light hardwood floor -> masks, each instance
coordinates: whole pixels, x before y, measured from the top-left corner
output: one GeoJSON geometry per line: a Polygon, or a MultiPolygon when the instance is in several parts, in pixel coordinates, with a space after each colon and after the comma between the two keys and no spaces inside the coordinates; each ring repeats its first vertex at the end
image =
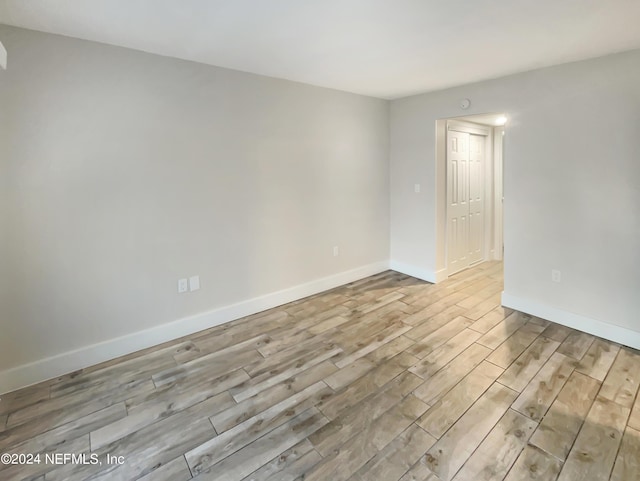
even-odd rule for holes
{"type": "Polygon", "coordinates": [[[469,269],[436,286],[390,271],[345,286],[167,344],[5,395],[0,403],[0,453],[95,453],[103,464],[0,466],[1,480],[225,480],[267,480],[484,481],[489,480],[640,481],[640,352],[499,306],[503,267],[494,261],[469,269]],[[105,455],[122,456],[123,464],[107,464],[105,455]]]}

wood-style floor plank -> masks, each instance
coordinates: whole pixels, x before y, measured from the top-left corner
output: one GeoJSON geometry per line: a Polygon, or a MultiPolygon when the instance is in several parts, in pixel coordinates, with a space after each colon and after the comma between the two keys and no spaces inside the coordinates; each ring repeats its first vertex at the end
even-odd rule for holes
{"type": "Polygon", "coordinates": [[[303,440],[308,436],[324,425],[328,421],[315,408],[311,408],[238,451],[220,461],[208,469],[200,473],[192,479],[199,481],[211,481],[215,480],[226,481],[239,481],[269,462],[275,457],[283,453],[303,440]]]}
{"type": "Polygon", "coordinates": [[[380,451],[349,479],[353,481],[376,481],[381,480],[396,481],[406,473],[411,466],[416,463],[426,450],[434,444],[437,440],[413,423],[412,425],[396,438],[382,450],[380,451]]]}
{"type": "Polygon", "coordinates": [[[193,473],[200,473],[250,444],[254,441],[310,408],[314,406],[319,399],[330,394],[330,389],[324,382],[320,381],[264,411],[192,450],[186,453],[185,457],[193,473]]]}
{"type": "Polygon", "coordinates": [[[442,481],[429,469],[428,464],[427,455],[423,455],[402,477],[399,481],[442,481]]]}
{"type": "Polygon", "coordinates": [[[600,381],[603,381],[610,369],[620,349],[619,345],[603,339],[596,338],[594,342],[576,367],[576,371],[580,372],[600,381]]]}
{"type": "Polygon", "coordinates": [[[245,481],[254,481],[258,480],[271,481],[293,481],[299,478],[302,474],[321,461],[323,459],[318,452],[314,450],[310,442],[306,439],[293,447],[285,451],[277,456],[272,460],[242,480],[245,481]]]}
{"type": "Polygon", "coordinates": [[[526,445],[536,426],[535,422],[512,410],[508,410],[479,446],[455,477],[453,481],[488,481],[498,479],[503,479],[526,445]]]}
{"type": "Polygon", "coordinates": [[[478,365],[482,362],[491,351],[487,348],[478,344],[473,344],[441,369],[433,376],[427,380],[414,391],[414,394],[430,405],[435,403],[478,365]]]}
{"type": "Polygon", "coordinates": [[[611,481],[640,481],[640,431],[635,430],[631,427],[627,427],[624,434],[620,448],[611,477],[611,481]]]}
{"type": "Polygon", "coordinates": [[[491,349],[495,349],[526,323],[528,319],[526,316],[522,316],[520,313],[514,312],[481,337],[478,341],[478,343],[491,349]]]}
{"type": "Polygon", "coordinates": [[[324,361],[268,389],[257,395],[235,404],[214,415],[210,419],[218,434],[222,433],[271,407],[276,404],[314,384],[328,377],[338,369],[330,361],[324,361]]]}
{"type": "Polygon", "coordinates": [[[493,383],[504,370],[488,362],[484,361],[464,378],[452,389],[435,403],[430,408],[417,422],[426,431],[437,438],[441,437],[476,401],[493,383]]]}
{"type": "Polygon", "coordinates": [[[595,339],[592,335],[578,331],[574,331],[563,341],[557,351],[560,353],[577,360],[581,360],[595,339]]]}
{"type": "Polygon", "coordinates": [[[192,477],[191,472],[183,455],[171,461],[152,472],[142,477],[137,481],[189,481],[192,477]]]}
{"type": "Polygon", "coordinates": [[[534,323],[528,322],[520,328],[510,337],[496,348],[487,359],[490,362],[506,369],[522,354],[540,334],[544,329],[544,327],[534,323]]]}
{"type": "Polygon", "coordinates": [[[564,462],[587,415],[595,399],[600,386],[600,381],[574,371],[560,392],[534,434],[530,442],[564,462]]]}
{"type": "Polygon", "coordinates": [[[499,380],[500,383],[516,391],[521,392],[533,378],[553,354],[556,350],[560,343],[544,337],[539,337],[521,354],[511,366],[509,366],[499,380]]]}
{"type": "Polygon", "coordinates": [[[599,397],[593,404],[590,411],[558,478],[558,481],[586,480],[593,481],[605,481],[609,479],[623,435],[625,424],[629,414],[629,409],[619,405],[612,401],[599,397]]]}
{"type": "Polygon", "coordinates": [[[502,264],[486,261],[434,285],[390,270],[296,301],[1,396],[0,405],[0,453],[72,454],[124,456],[124,464],[0,465],[0,479],[10,481],[209,481],[300,481],[304,480],[397,481],[640,481],[640,352],[500,305],[502,264]]]}
{"type": "Polygon", "coordinates": [[[507,410],[517,396],[517,393],[495,382],[487,391],[437,442],[427,453],[429,468],[440,478],[444,481],[450,481],[507,410]]]}
{"type": "Polygon", "coordinates": [[[480,334],[469,329],[465,329],[438,348],[433,351],[428,355],[410,368],[410,371],[426,380],[431,377],[475,342],[480,336],[480,334]]]}
{"type": "Polygon", "coordinates": [[[640,396],[636,396],[636,400],[632,410],[632,412],[628,421],[628,425],[634,429],[640,431],[640,396]]]}
{"type": "Polygon", "coordinates": [[[414,357],[406,353],[403,353],[391,359],[389,362],[379,366],[344,389],[340,391],[335,395],[319,403],[318,408],[330,419],[334,419],[344,410],[356,405],[367,397],[380,389],[389,382],[402,375],[413,380],[411,387],[412,391],[421,379],[411,373],[405,372],[415,359],[414,357]]]}
{"type": "Polygon", "coordinates": [[[42,385],[38,385],[26,388],[25,389],[2,395],[0,399],[0,415],[6,415],[11,412],[14,412],[26,407],[45,402],[50,398],[50,387],[49,383],[45,383],[42,385]]]}
{"type": "Polygon", "coordinates": [[[543,336],[561,343],[574,331],[570,328],[559,324],[552,323],[543,331],[542,336],[543,336]]]}
{"type": "Polygon", "coordinates": [[[621,348],[604,381],[599,396],[615,402],[625,407],[631,408],[636,397],[640,383],[640,358],[637,351],[626,348],[621,348]]]}
{"type": "Polygon", "coordinates": [[[344,410],[333,420],[315,433],[309,438],[315,448],[321,455],[326,456],[364,428],[400,402],[420,381],[415,375],[405,372],[383,387],[380,391],[349,408],[344,410]]]}
{"type": "Polygon", "coordinates": [[[573,364],[570,359],[562,354],[555,352],[548,361],[522,392],[513,405],[514,409],[535,420],[541,420],[549,407],[566,382],[573,369],[573,364]]]}
{"type": "MultiPolygon", "coordinates": [[[[557,478],[562,466],[562,462],[547,453],[532,445],[527,445],[516,461],[504,480],[507,481],[555,481],[557,478]]],[[[578,478],[574,481],[581,481],[578,478]]]]}
{"type": "Polygon", "coordinates": [[[463,331],[472,323],[470,320],[462,316],[458,316],[440,328],[416,342],[406,351],[421,359],[432,352],[463,331]]]}
{"type": "Polygon", "coordinates": [[[325,480],[330,479],[337,481],[344,481],[354,474],[380,451],[382,450],[414,422],[428,407],[425,403],[410,395],[401,402],[387,411],[371,423],[366,425],[360,432],[345,442],[341,448],[335,450],[304,475],[305,481],[325,480]]]}
{"type": "Polygon", "coordinates": [[[212,398],[148,426],[102,448],[92,451],[103,461],[108,453],[113,456],[123,456],[125,464],[97,465],[80,465],[66,464],[46,475],[52,481],[79,481],[89,479],[103,480],[116,479],[136,479],[152,472],[217,435],[207,417],[218,410],[217,400],[212,398]],[[148,449],[151,442],[155,449],[148,449]]]}
{"type": "Polygon", "coordinates": [[[486,333],[513,313],[513,310],[500,306],[498,306],[474,322],[469,326],[471,330],[472,329],[484,334],[486,333]]]}

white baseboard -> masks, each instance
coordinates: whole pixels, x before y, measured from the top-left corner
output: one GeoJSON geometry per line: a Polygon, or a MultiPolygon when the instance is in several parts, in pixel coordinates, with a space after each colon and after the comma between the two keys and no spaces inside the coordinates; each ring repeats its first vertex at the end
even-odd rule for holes
{"type": "Polygon", "coordinates": [[[506,307],[567,326],[617,343],[637,349],[640,349],[640,332],[632,330],[626,328],[583,316],[551,306],[543,304],[503,292],[502,295],[502,305],[506,307]]]}
{"type": "Polygon", "coordinates": [[[387,261],[381,261],[272,293],[168,323],[149,329],[74,350],[0,372],[0,394],[6,393],[106,361],[210,328],[234,320],[269,309],[382,272],[390,268],[387,261]]]}
{"type": "Polygon", "coordinates": [[[436,283],[437,281],[436,273],[433,271],[420,268],[392,260],[389,263],[389,269],[399,272],[403,274],[423,280],[432,283],[436,283]]]}
{"type": "Polygon", "coordinates": [[[438,283],[448,279],[448,272],[446,268],[445,268],[435,272],[435,277],[436,283],[438,283]]]}

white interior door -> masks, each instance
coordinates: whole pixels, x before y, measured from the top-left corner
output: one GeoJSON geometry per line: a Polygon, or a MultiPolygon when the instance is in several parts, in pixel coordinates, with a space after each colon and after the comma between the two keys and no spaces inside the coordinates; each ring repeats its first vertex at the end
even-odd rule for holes
{"type": "Polygon", "coordinates": [[[469,189],[468,185],[469,167],[469,133],[455,131],[449,131],[447,137],[447,254],[449,275],[469,266],[468,256],[469,252],[468,244],[469,230],[469,189]]]}
{"type": "Polygon", "coordinates": [[[456,130],[448,130],[447,135],[447,266],[449,275],[466,268],[475,263],[484,260],[484,213],[485,167],[486,137],[456,130]]]}

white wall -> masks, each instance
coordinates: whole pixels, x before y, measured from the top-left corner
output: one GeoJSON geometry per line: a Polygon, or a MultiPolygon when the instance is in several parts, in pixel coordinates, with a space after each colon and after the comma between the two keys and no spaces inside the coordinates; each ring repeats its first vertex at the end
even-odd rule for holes
{"type": "Polygon", "coordinates": [[[2,184],[2,276],[7,288],[1,311],[0,382],[23,384],[146,345],[247,312],[384,269],[389,257],[388,102],[381,100],[73,39],[0,26],[0,38],[12,55],[10,69],[0,72],[0,144],[2,184]],[[200,274],[202,290],[178,296],[176,279],[200,274]],[[229,305],[235,306],[219,315],[179,321],[163,332],[157,326],[229,305]],[[290,288],[282,294],[245,305],[245,301],[290,288]],[[333,257],[332,246],[340,246],[340,257],[333,257]]]}
{"type": "Polygon", "coordinates": [[[640,148],[640,50],[526,73],[452,89],[395,100],[391,105],[391,262],[435,277],[436,266],[435,123],[437,119],[485,112],[506,112],[509,117],[505,139],[505,290],[503,301],[508,305],[632,345],[640,347],[640,148]],[[551,269],[562,270],[562,283],[551,283],[551,269]],[[471,98],[472,106],[467,112],[458,107],[460,98],[471,98]],[[414,183],[423,184],[422,193],[414,194],[414,183]]]}

